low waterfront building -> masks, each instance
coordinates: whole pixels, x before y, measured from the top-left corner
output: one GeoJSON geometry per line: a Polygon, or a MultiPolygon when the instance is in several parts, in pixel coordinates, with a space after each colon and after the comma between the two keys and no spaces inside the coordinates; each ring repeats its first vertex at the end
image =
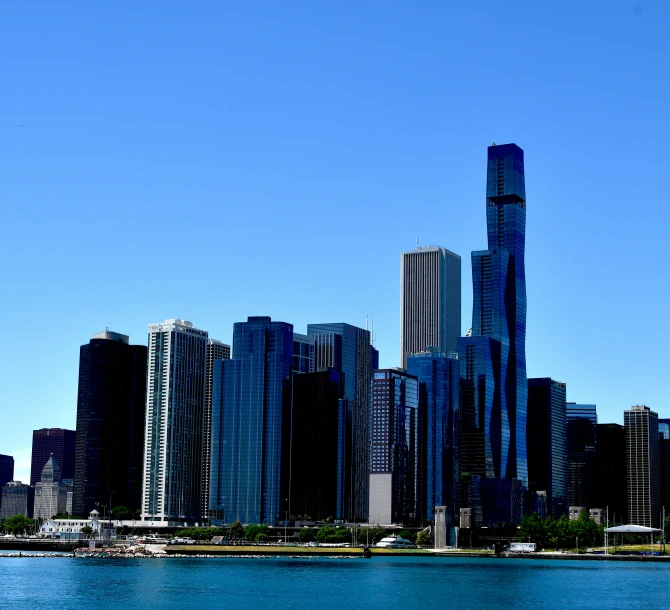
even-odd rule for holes
{"type": "Polygon", "coordinates": [[[81,518],[63,519],[55,519],[51,518],[45,519],[40,528],[39,536],[49,538],[57,538],[63,540],[78,540],[87,538],[87,534],[82,532],[83,527],[89,527],[92,531],[91,538],[96,539],[112,539],[116,538],[116,527],[114,523],[105,520],[101,522],[98,510],[93,510],[89,515],[88,519],[81,518]]]}

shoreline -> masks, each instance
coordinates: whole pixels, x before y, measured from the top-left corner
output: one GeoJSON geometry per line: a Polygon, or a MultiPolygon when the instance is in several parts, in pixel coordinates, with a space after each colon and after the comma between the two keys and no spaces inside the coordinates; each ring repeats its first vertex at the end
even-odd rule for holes
{"type": "MultiPolygon", "coordinates": [[[[182,558],[274,558],[283,557],[304,559],[312,557],[316,558],[365,559],[362,548],[305,547],[213,546],[199,545],[195,547],[159,545],[149,545],[149,547],[112,547],[94,548],[80,547],[76,549],[56,551],[41,549],[0,550],[0,558],[58,558],[95,559],[159,559],[182,558]]],[[[371,559],[391,556],[451,558],[548,560],[597,561],[670,562],[670,555],[585,554],[569,553],[503,553],[497,556],[493,553],[445,550],[421,549],[385,549],[370,547],[371,559]]]]}

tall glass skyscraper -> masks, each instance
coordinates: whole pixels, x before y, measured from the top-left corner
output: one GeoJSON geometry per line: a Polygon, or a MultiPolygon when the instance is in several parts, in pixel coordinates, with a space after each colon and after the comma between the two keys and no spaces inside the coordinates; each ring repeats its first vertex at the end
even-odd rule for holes
{"type": "Polygon", "coordinates": [[[566,385],[549,378],[528,379],[529,387],[527,440],[529,469],[529,489],[534,492],[546,491],[548,513],[555,518],[567,514],[568,484],[566,422],[566,385]]]}
{"type": "Polygon", "coordinates": [[[291,400],[291,372],[293,352],[293,325],[283,322],[273,322],[270,317],[256,316],[234,325],[233,346],[233,359],[214,362],[210,486],[210,518],[216,522],[231,522],[237,519],[244,523],[274,525],[288,508],[288,488],[282,486],[282,441],[290,414],[291,400]]]}
{"type": "Polygon", "coordinates": [[[110,330],[93,335],[89,343],[81,346],[80,351],[73,503],[72,512],[76,515],[87,515],[99,504],[116,506],[125,506],[134,511],[141,506],[142,478],[144,445],[147,363],[147,347],[143,345],[130,345],[128,336],[110,330]]]}
{"type": "Polygon", "coordinates": [[[142,520],[191,521],[198,520],[201,515],[202,455],[203,451],[203,411],[205,399],[207,331],[196,329],[191,322],[170,318],[163,323],[149,325],[149,343],[142,504],[142,520]]]}
{"type": "MultiPolygon", "coordinates": [[[[526,204],[523,150],[514,143],[488,147],[486,203],[488,250],[472,252],[473,286],[473,315],[471,336],[459,339],[459,356],[462,382],[461,399],[464,437],[462,472],[487,478],[516,480],[524,487],[528,486],[526,437],[527,399],[528,392],[525,353],[526,314],[525,257],[525,224],[526,204]]],[[[488,497],[494,498],[496,489],[505,494],[510,489],[516,495],[519,485],[487,484],[488,497]]],[[[498,516],[509,514],[513,522],[520,518],[519,498],[510,499],[510,510],[497,511],[498,516]]],[[[501,497],[497,504],[506,504],[501,497]]]]}
{"type": "Polygon", "coordinates": [[[325,324],[309,324],[307,328],[308,335],[316,337],[316,369],[331,367],[344,373],[344,397],[348,399],[351,410],[352,432],[352,478],[349,496],[349,505],[346,518],[350,520],[368,520],[369,469],[369,447],[368,420],[369,416],[372,349],[369,331],[344,323],[327,323],[325,324]]]}
{"type": "Polygon", "coordinates": [[[203,455],[202,478],[201,492],[202,496],[202,504],[201,513],[203,517],[208,518],[209,502],[210,476],[211,448],[211,433],[212,399],[213,379],[214,363],[219,360],[230,359],[231,353],[230,346],[216,339],[209,338],[207,342],[206,361],[206,374],[205,397],[203,424],[203,455]]]}
{"type": "Polygon", "coordinates": [[[450,355],[439,351],[427,351],[409,356],[407,360],[407,372],[417,377],[419,384],[419,414],[421,442],[421,487],[424,506],[420,508],[422,520],[434,520],[436,506],[445,506],[447,510],[446,525],[451,527],[453,519],[459,514],[459,457],[460,417],[458,405],[459,389],[459,363],[454,354],[450,355]]]}
{"type": "Polygon", "coordinates": [[[370,424],[370,465],[369,520],[378,524],[405,523],[409,520],[422,520],[421,482],[420,471],[420,425],[418,409],[418,379],[400,369],[380,369],[373,372],[370,424]]]}

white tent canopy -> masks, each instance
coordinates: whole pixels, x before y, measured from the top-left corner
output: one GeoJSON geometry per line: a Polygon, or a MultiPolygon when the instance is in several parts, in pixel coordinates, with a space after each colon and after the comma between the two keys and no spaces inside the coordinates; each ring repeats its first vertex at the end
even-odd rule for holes
{"type": "Polygon", "coordinates": [[[649,533],[647,534],[656,533],[661,533],[660,529],[636,525],[628,524],[630,525],[623,525],[614,527],[606,528],[605,531],[607,533],[649,533]]]}

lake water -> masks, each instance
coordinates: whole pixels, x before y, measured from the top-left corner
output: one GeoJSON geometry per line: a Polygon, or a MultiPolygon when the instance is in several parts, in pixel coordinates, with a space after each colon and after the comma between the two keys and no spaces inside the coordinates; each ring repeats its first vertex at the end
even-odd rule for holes
{"type": "Polygon", "coordinates": [[[14,610],[42,608],[46,610],[82,608],[88,610],[174,608],[278,608],[331,610],[383,608],[407,610],[429,608],[656,608],[665,606],[670,584],[670,565],[633,562],[559,561],[417,557],[327,558],[98,559],[76,558],[23,558],[0,558],[0,607],[14,610]]]}

